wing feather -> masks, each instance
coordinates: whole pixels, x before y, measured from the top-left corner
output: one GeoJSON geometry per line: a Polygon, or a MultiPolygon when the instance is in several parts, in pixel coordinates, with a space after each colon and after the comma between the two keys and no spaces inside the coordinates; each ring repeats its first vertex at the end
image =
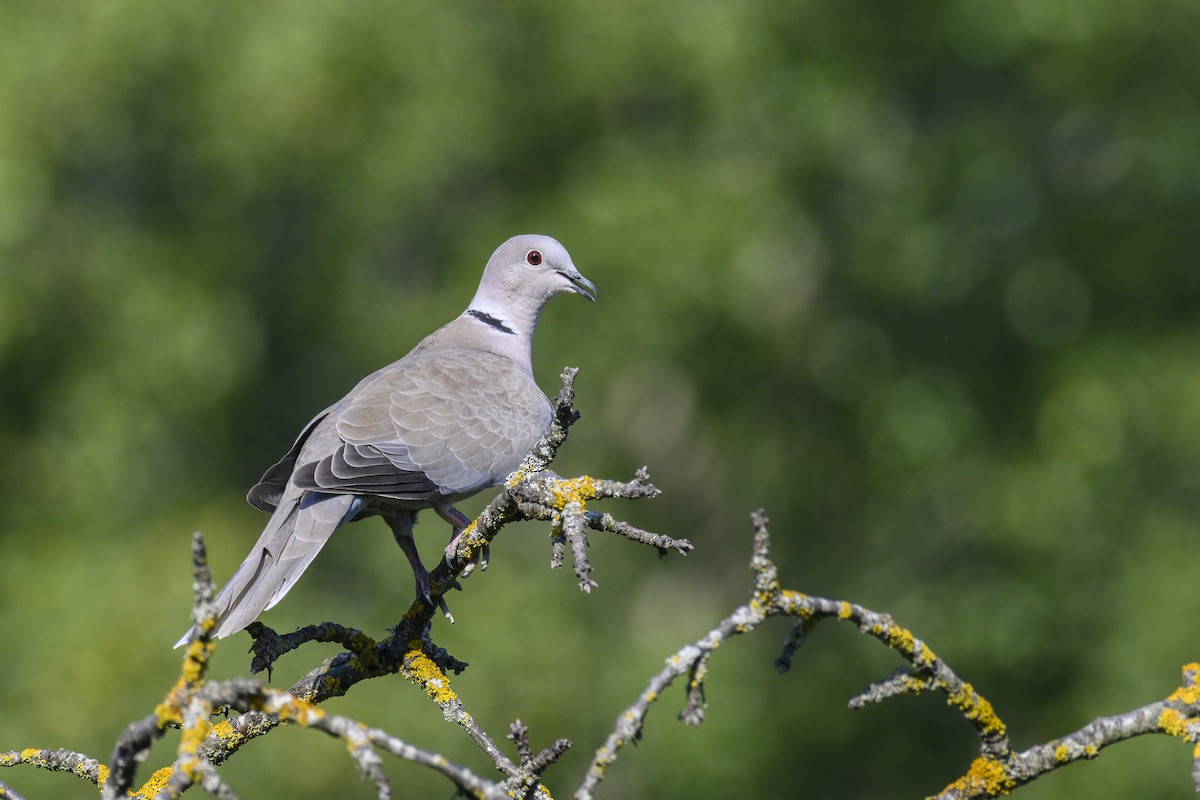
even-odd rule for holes
{"type": "Polygon", "coordinates": [[[297,468],[292,476],[297,485],[331,492],[362,493],[401,499],[428,499],[437,495],[468,494],[502,481],[550,425],[550,404],[529,375],[505,357],[482,351],[466,349],[415,354],[372,376],[330,414],[339,441],[312,463],[297,468]]]}

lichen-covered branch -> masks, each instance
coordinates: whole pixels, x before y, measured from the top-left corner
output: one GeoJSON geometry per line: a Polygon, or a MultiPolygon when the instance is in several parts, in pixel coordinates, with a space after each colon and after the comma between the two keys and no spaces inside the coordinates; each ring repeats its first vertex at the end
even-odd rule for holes
{"type": "Polygon", "coordinates": [[[755,532],[751,569],[755,579],[749,602],[737,608],[705,636],[673,653],[632,704],[618,715],[614,728],[596,752],[575,798],[589,800],[624,746],[639,739],[648,710],[677,678],[686,676],[685,702],[679,717],[685,723],[698,726],[704,719],[704,682],[714,650],[730,638],[753,631],[772,616],[787,616],[795,619],[775,666],[786,672],[798,650],[823,620],[846,621],[901,655],[908,664],[870,686],[849,701],[851,710],[898,695],[937,690],[973,726],[979,739],[981,754],[964,776],[937,795],[938,800],[962,800],[997,797],[1052,770],[1082,758],[1092,758],[1106,745],[1146,733],[1166,733],[1194,745],[1194,780],[1200,789],[1200,664],[1186,665],[1182,685],[1164,700],[1122,715],[1100,718],[1075,733],[1017,754],[1011,751],[1005,725],[989,703],[971,684],[962,680],[930,647],[889,616],[852,603],[807,595],[780,587],[776,567],[769,557],[768,519],[761,509],[752,516],[755,532]]]}
{"type": "MultiPolygon", "coordinates": [[[[91,783],[98,785],[106,781],[109,769],[97,760],[80,753],[63,749],[52,749],[28,748],[23,750],[0,753],[0,766],[7,767],[22,765],[33,766],[50,771],[71,773],[91,783]]],[[[1,783],[3,787],[0,798],[11,798],[20,800],[21,795],[1,783]]]]}
{"type": "Polygon", "coordinates": [[[582,477],[566,480],[546,470],[579,414],[572,408],[574,368],[563,372],[563,386],[554,405],[554,424],[459,542],[461,546],[432,573],[434,604],[414,603],[385,639],[378,641],[358,630],[328,622],[280,635],[258,622],[247,628],[254,640],[252,672],[268,670],[280,656],[310,641],[338,642],[346,651],[313,670],[285,692],[268,688],[251,678],[209,683],[204,675],[216,646],[211,637],[215,618],[211,602],[213,591],[202,540],[197,533],[193,543],[194,581],[194,630],[179,679],[153,713],[128,725],[114,748],[110,768],[79,754],[64,756],[36,751],[9,754],[9,761],[71,770],[103,786],[104,797],[176,797],[195,785],[220,798],[236,797],[215,770],[246,743],[283,724],[297,724],[342,738],[363,773],[374,782],[381,798],[391,793],[379,764],[380,751],[435,769],[455,783],[458,791],[480,797],[550,797],[539,776],[571,746],[565,738],[534,754],[525,729],[516,722],[510,735],[518,745],[518,759],[514,763],[476,722],[451,687],[449,676],[467,667],[430,640],[431,620],[441,598],[475,567],[495,536],[508,523],[523,519],[548,520],[556,531],[568,530],[574,547],[576,572],[584,589],[594,588],[586,553],[585,529],[614,533],[654,547],[661,553],[691,551],[690,543],[651,533],[586,508],[588,501],[610,497],[652,497],[658,494],[643,467],[629,483],[582,477]],[[382,731],[322,711],[316,704],[344,693],[360,681],[399,672],[440,706],[446,718],[462,727],[504,777],[501,782],[488,781],[434,753],[426,752],[382,731]],[[174,763],[159,770],[140,788],[133,788],[134,775],[153,742],[173,727],[182,731],[174,763]],[[219,712],[233,715],[213,722],[219,712]]]}
{"type": "Polygon", "coordinates": [[[1191,663],[1182,667],[1182,683],[1165,699],[1123,714],[1099,718],[1073,733],[1018,753],[1008,753],[998,757],[982,756],[975,760],[966,774],[934,796],[939,800],[963,800],[998,797],[1053,770],[1082,759],[1094,759],[1104,747],[1144,734],[1169,734],[1193,746],[1193,785],[1200,792],[1200,663],[1191,663]]]}
{"type": "MultiPolygon", "coordinates": [[[[449,763],[444,757],[411,745],[386,732],[343,716],[330,714],[295,694],[266,687],[256,679],[240,678],[212,683],[204,678],[215,647],[211,635],[216,617],[211,604],[212,589],[202,539],[197,533],[193,545],[195,579],[195,635],[185,655],[180,678],[154,713],[130,725],[118,740],[109,769],[74,754],[64,754],[52,768],[87,771],[94,781],[103,784],[103,797],[176,798],[196,784],[215,797],[232,800],[236,793],[219,778],[216,770],[242,743],[283,723],[318,730],[342,740],[362,773],[372,781],[381,800],[392,796],[379,754],[380,750],[433,769],[451,780],[459,791],[478,797],[500,797],[502,792],[496,783],[486,781],[463,767],[449,763]],[[132,789],[133,778],[151,743],[172,726],[182,731],[174,763],[159,770],[139,789],[132,789]],[[218,711],[241,713],[215,724],[211,720],[218,711]]],[[[451,712],[455,700],[437,664],[416,648],[406,655],[409,674],[419,677],[424,689],[451,712]]],[[[366,653],[372,642],[359,631],[320,626],[310,637],[338,641],[366,653]]],[[[509,777],[526,778],[524,771],[514,765],[509,777]]]]}
{"type": "MultiPolygon", "coordinates": [[[[441,597],[478,565],[486,567],[486,550],[502,528],[515,520],[543,520],[552,525],[552,566],[563,566],[569,545],[576,577],[584,592],[596,587],[587,555],[587,531],[611,533],[654,548],[661,554],[690,552],[690,542],[646,531],[587,507],[591,501],[611,497],[652,497],[658,494],[643,467],[628,483],[583,477],[564,479],[547,469],[578,415],[571,406],[574,370],[566,370],[555,408],[555,424],[501,491],[460,538],[456,549],[432,572],[434,603],[415,602],[381,641],[356,629],[328,622],[280,635],[258,622],[247,628],[254,640],[252,673],[270,669],[279,657],[310,642],[335,642],[345,648],[282,691],[250,678],[210,681],[206,671],[215,651],[212,586],[201,536],[193,539],[194,634],[183,659],[180,677],[152,713],[132,722],[118,738],[108,766],[79,752],[33,749],[0,753],[0,767],[22,764],[71,773],[102,787],[104,798],[176,798],[195,786],[222,800],[233,800],[237,794],[221,779],[217,769],[249,742],[282,725],[297,725],[338,738],[381,799],[392,793],[381,764],[384,752],[442,774],[462,794],[476,798],[552,798],[541,777],[572,745],[563,738],[536,752],[527,729],[518,719],[509,728],[515,759],[481,728],[453,688],[452,677],[468,666],[432,642],[432,621],[441,597]],[[318,705],[368,679],[398,673],[423,691],[487,756],[500,776],[490,780],[380,729],[326,711],[318,705]],[[174,728],[181,732],[174,760],[134,788],[134,779],[153,742],[174,728]]],[[[777,616],[793,620],[775,666],[785,673],[801,648],[825,621],[848,622],[901,656],[905,664],[849,700],[851,710],[898,695],[938,691],[975,730],[981,753],[964,775],[935,796],[947,800],[997,797],[1068,763],[1096,756],[1106,746],[1146,733],[1168,734],[1193,745],[1194,779],[1200,789],[1200,664],[1186,665],[1180,686],[1164,699],[1127,713],[1099,719],[1060,739],[1013,753],[1005,724],[988,701],[920,639],[889,616],[849,602],[817,597],[782,588],[771,554],[767,517],[761,510],[753,515],[752,587],[749,598],[703,637],[671,654],[634,703],[620,713],[613,730],[595,754],[575,797],[591,799],[624,746],[640,738],[647,712],[677,678],[685,678],[680,720],[694,726],[706,718],[705,684],[719,646],[777,616]]],[[[0,782],[0,800],[21,796],[0,782]]]]}

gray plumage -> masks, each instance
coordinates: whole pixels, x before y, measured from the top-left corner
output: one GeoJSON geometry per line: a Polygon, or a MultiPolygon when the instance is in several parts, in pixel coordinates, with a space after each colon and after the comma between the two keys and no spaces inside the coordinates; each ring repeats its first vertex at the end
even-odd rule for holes
{"type": "Polygon", "coordinates": [[[574,291],[594,301],[595,286],[578,273],[565,249],[551,237],[525,234],[506,241],[489,259],[473,301],[464,313],[427,337],[402,359],[366,377],[341,400],[320,413],[307,425],[291,448],[248,493],[248,502],[272,515],[254,548],[216,598],[219,615],[215,635],[222,637],[240,630],[284,597],[339,525],[376,515],[386,520],[413,568],[419,598],[430,599],[428,573],[416,553],[411,531],[418,510],[432,508],[452,525],[453,541],[470,521],[453,507],[455,502],[502,482],[550,426],[552,407],[533,379],[531,356],[532,335],[542,308],[553,295],[574,291]]]}

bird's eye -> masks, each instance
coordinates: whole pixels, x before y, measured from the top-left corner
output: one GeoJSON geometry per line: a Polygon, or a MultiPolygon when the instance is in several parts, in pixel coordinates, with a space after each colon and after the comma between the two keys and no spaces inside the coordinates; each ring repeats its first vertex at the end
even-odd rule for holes
{"type": "Polygon", "coordinates": [[[535,267],[540,265],[543,261],[543,257],[541,252],[537,250],[530,250],[526,255],[526,260],[528,264],[535,267]]]}

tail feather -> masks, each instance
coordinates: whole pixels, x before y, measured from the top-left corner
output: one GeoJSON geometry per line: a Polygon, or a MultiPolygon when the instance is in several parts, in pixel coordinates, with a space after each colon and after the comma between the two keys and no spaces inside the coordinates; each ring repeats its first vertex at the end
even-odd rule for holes
{"type": "MultiPolygon", "coordinates": [[[[362,507],[362,499],[352,495],[338,495],[296,491],[282,499],[253,549],[214,600],[218,610],[216,637],[224,637],[241,630],[282,599],[316,556],[338,526],[353,518],[362,507]]],[[[194,632],[190,630],[175,646],[185,644],[194,632]]]]}

